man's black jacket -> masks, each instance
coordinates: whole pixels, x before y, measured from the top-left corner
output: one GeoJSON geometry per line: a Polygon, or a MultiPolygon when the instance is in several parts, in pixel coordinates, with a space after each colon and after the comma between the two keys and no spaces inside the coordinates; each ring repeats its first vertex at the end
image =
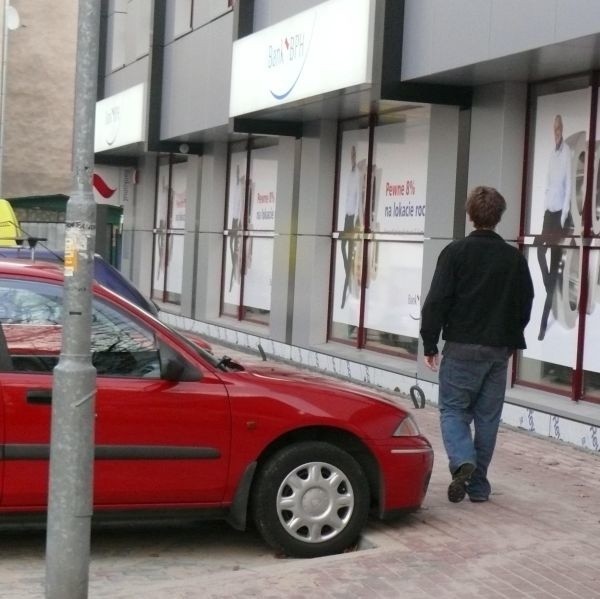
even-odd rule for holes
{"type": "Polygon", "coordinates": [[[521,253],[491,230],[477,229],[464,239],[450,243],[440,254],[430,289],[422,309],[421,331],[425,356],[438,353],[437,345],[440,333],[445,341],[513,348],[525,348],[524,329],[529,321],[533,297],[533,287],[527,262],[521,253]]]}

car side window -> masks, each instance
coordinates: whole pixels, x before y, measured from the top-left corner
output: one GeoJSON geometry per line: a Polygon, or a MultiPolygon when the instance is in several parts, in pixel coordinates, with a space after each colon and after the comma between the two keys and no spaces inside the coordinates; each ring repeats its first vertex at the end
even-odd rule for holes
{"type": "Polygon", "coordinates": [[[153,332],[106,303],[96,299],[93,304],[92,323],[92,361],[97,370],[98,375],[117,376],[126,376],[150,378],[160,378],[160,364],[158,347],[153,332]]]}
{"type": "MultiPolygon", "coordinates": [[[[11,370],[23,372],[50,372],[58,362],[62,339],[62,287],[52,284],[3,278],[0,282],[0,321],[2,332],[0,336],[0,370],[11,370]]],[[[95,297],[92,310],[92,339],[91,344],[92,360],[99,376],[114,376],[160,378],[160,363],[158,346],[153,332],[124,313],[95,297]]]]}
{"type": "Polygon", "coordinates": [[[3,337],[0,341],[0,369],[5,370],[30,371],[38,372],[51,371],[57,362],[61,344],[62,290],[56,286],[12,279],[0,280],[0,323],[2,327],[3,337]]]}

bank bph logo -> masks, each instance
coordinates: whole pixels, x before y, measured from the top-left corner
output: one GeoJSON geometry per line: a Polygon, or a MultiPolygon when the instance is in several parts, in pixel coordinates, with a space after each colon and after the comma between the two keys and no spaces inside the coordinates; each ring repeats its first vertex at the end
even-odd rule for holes
{"type": "Polygon", "coordinates": [[[283,100],[293,91],[300,78],[308,57],[316,20],[316,14],[304,19],[305,22],[277,41],[268,45],[266,58],[269,76],[269,92],[276,100],[283,100]]]}
{"type": "Polygon", "coordinates": [[[119,106],[112,106],[105,112],[105,141],[108,146],[112,146],[115,142],[119,133],[120,123],[120,110],[119,106]]]}

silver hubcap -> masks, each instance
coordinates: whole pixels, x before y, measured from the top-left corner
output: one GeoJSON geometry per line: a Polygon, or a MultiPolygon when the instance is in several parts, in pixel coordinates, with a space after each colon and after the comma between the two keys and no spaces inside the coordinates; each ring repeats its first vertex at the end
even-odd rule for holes
{"type": "Polygon", "coordinates": [[[286,531],[293,537],[304,542],[317,543],[329,540],[338,535],[347,525],[352,515],[355,501],[353,490],[349,480],[341,470],[329,464],[321,462],[310,462],[296,468],[285,477],[277,493],[277,509],[279,520],[286,531]]]}

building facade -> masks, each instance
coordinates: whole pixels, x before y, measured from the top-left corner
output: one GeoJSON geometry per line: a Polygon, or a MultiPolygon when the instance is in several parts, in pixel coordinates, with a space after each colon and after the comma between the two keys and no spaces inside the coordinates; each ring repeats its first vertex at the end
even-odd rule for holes
{"type": "Polygon", "coordinates": [[[96,160],[105,180],[125,181],[122,270],[160,304],[164,320],[222,339],[355,379],[406,393],[417,381],[428,399],[437,402],[437,378],[424,368],[418,334],[420,309],[442,247],[469,232],[463,204],[469,188],[481,184],[497,187],[509,204],[497,232],[525,252],[537,290],[525,350],[515,355],[503,419],[507,423],[598,450],[600,418],[600,290],[600,214],[597,133],[600,6],[590,0],[459,0],[449,3],[442,0],[110,0],[103,3],[98,103],[96,117],[96,160]],[[550,232],[546,212],[559,214],[560,226],[550,232]]]}
{"type": "Polygon", "coordinates": [[[2,15],[9,5],[17,21],[12,25],[9,18],[3,18],[2,91],[2,125],[1,196],[6,198],[32,196],[68,195],[71,184],[72,121],[74,102],[74,71],[77,35],[77,2],[73,0],[62,1],[47,11],[47,3],[37,0],[32,1],[13,0],[2,4],[2,15]]]}
{"type": "MultiPolygon", "coordinates": [[[[64,226],[66,202],[72,189],[72,155],[78,8],[77,0],[63,0],[50,6],[43,0],[6,0],[0,4],[2,67],[0,83],[0,197],[10,201],[19,219],[22,238],[32,237],[39,238],[51,249],[64,250],[64,226]]],[[[99,205],[97,216],[98,228],[97,251],[113,264],[119,262],[122,204],[127,201],[130,188],[129,172],[121,173],[121,179],[114,180],[113,173],[98,165],[94,178],[94,196],[99,205]]]]}

